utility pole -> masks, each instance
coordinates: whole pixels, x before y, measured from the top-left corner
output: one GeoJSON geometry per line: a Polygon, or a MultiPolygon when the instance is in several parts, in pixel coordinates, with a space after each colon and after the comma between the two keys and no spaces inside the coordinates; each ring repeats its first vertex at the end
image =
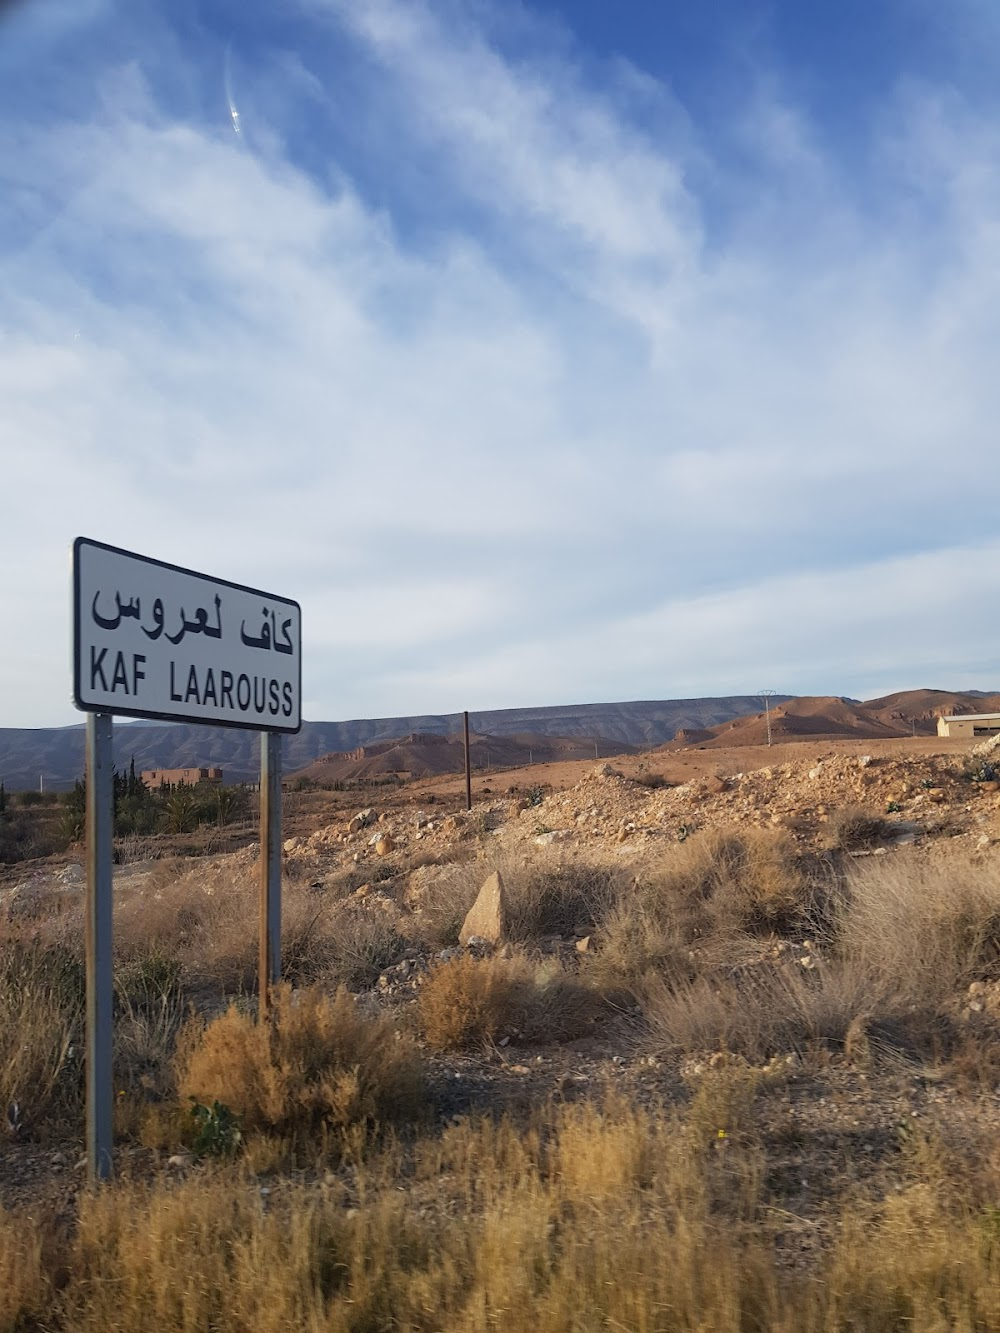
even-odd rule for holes
{"type": "Polygon", "coordinates": [[[464,746],[465,768],[466,804],[467,811],[472,811],[471,768],[469,726],[469,713],[464,711],[464,746]]]}
{"type": "Polygon", "coordinates": [[[772,737],[769,708],[769,702],[771,698],[775,696],[776,691],[772,689],[762,689],[757,692],[759,697],[763,700],[765,708],[767,739],[768,748],[772,745],[772,737]]]}

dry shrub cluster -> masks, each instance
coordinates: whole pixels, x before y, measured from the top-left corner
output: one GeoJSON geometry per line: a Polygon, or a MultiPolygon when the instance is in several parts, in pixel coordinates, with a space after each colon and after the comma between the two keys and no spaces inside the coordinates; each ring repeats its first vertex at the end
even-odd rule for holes
{"type": "Polygon", "coordinates": [[[537,961],[520,952],[509,958],[498,956],[480,959],[465,953],[434,967],[421,990],[418,1005],[419,1023],[429,1044],[439,1050],[468,1049],[507,1037],[526,1042],[568,1040],[589,1033],[607,1008],[598,990],[566,972],[556,959],[537,961]]]}
{"type": "Polygon", "coordinates": [[[695,933],[787,930],[801,924],[810,901],[810,886],[804,874],[794,845],[787,832],[752,828],[739,831],[710,830],[676,847],[650,886],[665,912],[688,916],[688,928],[695,933]]]}
{"type": "MultiPolygon", "coordinates": [[[[256,990],[258,958],[258,918],[256,870],[251,866],[239,875],[224,863],[203,863],[181,870],[176,862],[161,862],[148,881],[134,892],[124,887],[115,911],[116,950],[124,960],[140,952],[179,960],[184,986],[225,996],[251,993],[256,990]]],[[[296,984],[322,983],[335,988],[339,983],[358,988],[370,983],[405,950],[405,942],[388,919],[360,904],[345,903],[330,895],[316,893],[305,884],[286,880],[283,886],[282,919],[284,973],[296,984]]]]}
{"type": "Polygon", "coordinates": [[[883,840],[892,829],[892,825],[876,812],[865,806],[853,805],[839,809],[832,815],[829,825],[830,842],[833,847],[846,852],[868,848],[883,840]]]}
{"type": "Polygon", "coordinates": [[[892,858],[869,863],[851,876],[837,914],[836,931],[840,954],[855,960],[871,974],[882,991],[897,994],[902,1002],[924,1008],[936,1006],[975,979],[1000,976],[1000,865],[959,852],[931,863],[910,852],[897,852],[892,858]]]}
{"type": "Polygon", "coordinates": [[[415,1049],[398,1033],[389,1019],[366,1017],[343,989],[332,997],[313,987],[294,991],[285,983],[276,988],[270,1022],[261,1023],[235,1005],[207,1025],[197,1018],[180,1034],[177,1050],[177,1086],[182,1101],[191,1098],[207,1106],[216,1100],[241,1117],[245,1131],[292,1135],[327,1130],[338,1132],[356,1125],[373,1126],[418,1116],[422,1102],[422,1081],[415,1049]]]}
{"type": "Polygon", "coordinates": [[[668,1055],[726,1050],[758,1063],[778,1054],[804,1051],[820,1043],[843,1045],[858,1019],[868,1013],[871,997],[867,974],[849,965],[825,967],[809,973],[796,968],[794,960],[785,966],[764,965],[733,975],[702,976],[670,982],[655,978],[649,980],[644,993],[644,1008],[653,1047],[668,1055]]]}
{"type": "Polygon", "coordinates": [[[799,929],[815,909],[818,895],[815,884],[804,871],[788,835],[780,831],[750,829],[736,833],[708,831],[672,848],[631,890],[617,894],[602,921],[597,953],[587,964],[591,978],[610,992],[621,986],[641,999],[650,986],[691,982],[714,961],[730,967],[745,952],[744,937],[799,929]]]}
{"type": "Polygon", "coordinates": [[[164,1099],[174,1094],[172,1064],[176,1040],[185,1018],[187,1003],[182,984],[182,968],[179,960],[159,953],[132,956],[118,964],[115,972],[114,1063],[117,1088],[127,1094],[141,1094],[142,1098],[164,1099]]]}
{"type": "Polygon", "coordinates": [[[932,1150],[903,1167],[900,1193],[879,1205],[851,1203],[811,1272],[776,1265],[771,1232],[783,1220],[768,1210],[754,1129],[754,1087],[733,1075],[705,1085],[685,1118],[623,1106],[542,1108],[526,1132],[504,1122],[463,1121],[402,1154],[397,1150],[358,1166],[355,1185],[291,1183],[268,1199],[236,1169],[203,1174],[171,1186],[122,1185],[82,1196],[76,1232],[63,1234],[34,1219],[0,1216],[0,1330],[46,1327],[55,1330],[183,1333],[306,1330],[357,1333],[390,1328],[471,1333],[494,1327],[552,1333],[608,1328],[727,1333],[823,1333],[838,1330],[892,1333],[1000,1331],[1000,1233],[995,1212],[972,1202],[944,1168],[934,1171],[932,1150]]]}
{"type": "MultiPolygon", "coordinates": [[[[817,1042],[850,1045],[861,1063],[889,1046],[922,1058],[955,1056],[986,1081],[1000,1058],[1000,1025],[986,1016],[976,1029],[958,1022],[957,1011],[961,996],[972,980],[1000,978],[1000,878],[996,866],[958,853],[931,864],[901,851],[890,861],[870,861],[852,870],[827,908],[828,928],[818,939],[819,950],[789,949],[777,959],[742,960],[734,936],[702,940],[693,959],[683,949],[691,936],[657,925],[664,966],[646,972],[640,990],[655,1044],[670,1052],[724,1049],[758,1060],[787,1050],[802,1050],[817,1042]]],[[[648,928],[640,915],[630,928],[647,930],[642,944],[652,965],[648,928]]]]}
{"type": "Polygon", "coordinates": [[[0,1116],[10,1117],[10,1125],[19,1129],[36,1128],[43,1119],[77,1112],[81,1104],[82,1086],[81,1044],[84,991],[83,972],[79,961],[66,951],[7,941],[0,954],[0,1116]]]}
{"type": "Polygon", "coordinates": [[[378,908],[363,903],[329,903],[321,899],[311,916],[301,915],[297,929],[290,930],[283,925],[283,974],[295,984],[321,984],[335,988],[340,985],[356,990],[371,985],[383,971],[398,961],[406,951],[407,943],[391,918],[378,908]]]}
{"type": "Polygon", "coordinates": [[[116,951],[122,959],[152,954],[180,961],[185,983],[227,994],[249,991],[255,986],[258,942],[257,889],[252,866],[235,872],[231,864],[197,861],[192,864],[170,860],[158,863],[149,876],[135,890],[125,881],[117,895],[114,925],[116,951]]]}

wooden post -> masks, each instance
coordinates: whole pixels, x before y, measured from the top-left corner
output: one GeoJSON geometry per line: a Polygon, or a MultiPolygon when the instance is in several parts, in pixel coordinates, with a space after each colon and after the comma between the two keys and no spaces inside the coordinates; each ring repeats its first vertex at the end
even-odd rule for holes
{"type": "Polygon", "coordinates": [[[281,822],[281,734],[272,732],[261,732],[260,823],[260,905],[258,982],[260,1018],[266,1017],[270,1004],[270,991],[281,977],[281,863],[282,845],[281,822]]]}
{"type": "Polygon", "coordinates": [[[110,714],[88,713],[86,725],[86,908],[85,931],[86,971],[86,1140],[88,1178],[92,1182],[109,1178],[113,1167],[113,1110],[112,1027],[113,981],[112,960],[113,764],[112,753],[113,719],[110,714]]]}
{"type": "Polygon", "coordinates": [[[465,775],[466,793],[466,811],[472,811],[471,767],[469,724],[469,713],[465,710],[464,718],[465,775]]]}

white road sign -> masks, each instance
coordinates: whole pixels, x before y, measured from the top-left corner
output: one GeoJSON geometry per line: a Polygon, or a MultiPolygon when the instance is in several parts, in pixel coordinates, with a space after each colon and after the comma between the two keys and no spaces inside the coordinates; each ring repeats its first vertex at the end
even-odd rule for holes
{"type": "Polygon", "coordinates": [[[83,537],[74,542],[74,703],[85,711],[234,726],[256,730],[297,733],[301,725],[301,609],[294,601],[134,554],[83,537]]]}

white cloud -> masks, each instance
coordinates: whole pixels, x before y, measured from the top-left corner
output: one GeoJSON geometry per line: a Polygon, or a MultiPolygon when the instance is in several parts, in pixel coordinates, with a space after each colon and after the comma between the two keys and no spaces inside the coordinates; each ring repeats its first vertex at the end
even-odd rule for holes
{"type": "Polygon", "coordinates": [[[875,195],[842,179],[824,156],[822,136],[772,81],[760,80],[742,128],[754,162],[732,181],[692,124],[661,141],[641,122],[619,67],[598,88],[568,57],[512,58],[469,18],[449,25],[434,4],[352,0],[320,11],[355,47],[332,41],[324,61],[275,60],[268,100],[308,98],[309,171],[288,127],[235,137],[229,123],[179,115],[134,63],[104,71],[101,102],[70,124],[24,113],[0,166],[18,185],[12,216],[0,226],[1,554],[10,578],[0,608],[13,647],[0,654],[0,726],[68,721],[66,550],[78,532],[301,598],[305,610],[306,694],[324,717],[740,690],[757,685],[856,693],[893,684],[989,684],[997,637],[974,609],[994,593],[994,500],[979,481],[992,467],[1000,385],[992,365],[1000,283],[1000,188],[995,129],[957,95],[906,83],[870,151],[882,174],[875,195]],[[351,125],[329,120],[314,81],[350,60],[365,62],[367,93],[351,125]],[[380,162],[383,195],[345,165],[369,115],[390,125],[396,141],[380,162]],[[412,201],[417,178],[430,198],[424,215],[412,201]]]}

